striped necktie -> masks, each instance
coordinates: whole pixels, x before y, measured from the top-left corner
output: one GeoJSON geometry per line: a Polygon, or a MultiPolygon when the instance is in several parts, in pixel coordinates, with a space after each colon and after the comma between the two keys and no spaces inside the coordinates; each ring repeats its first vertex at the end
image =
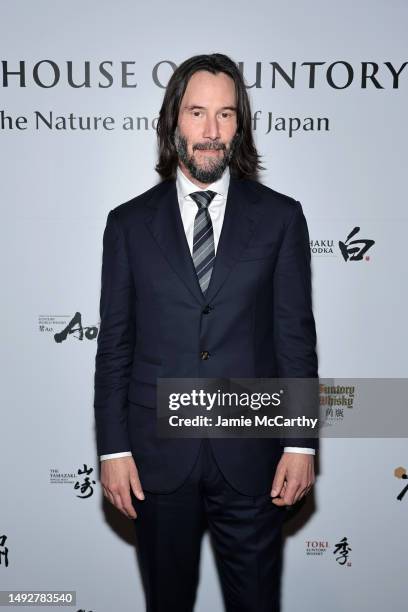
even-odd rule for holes
{"type": "Polygon", "coordinates": [[[215,256],[213,229],[211,218],[208,209],[208,207],[216,193],[210,190],[190,193],[191,198],[195,201],[198,207],[194,222],[193,249],[192,255],[194,264],[201,289],[204,295],[209,284],[213,268],[215,256]]]}

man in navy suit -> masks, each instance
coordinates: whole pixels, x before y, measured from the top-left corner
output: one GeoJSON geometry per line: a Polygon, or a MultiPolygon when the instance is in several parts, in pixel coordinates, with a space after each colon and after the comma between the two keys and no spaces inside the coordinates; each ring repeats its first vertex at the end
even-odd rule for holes
{"type": "Polygon", "coordinates": [[[151,189],[109,211],[104,235],[99,330],[95,376],[95,412],[98,453],[101,457],[101,481],[105,497],[126,516],[135,520],[137,545],[148,611],[192,612],[197,588],[201,535],[207,526],[213,543],[226,610],[236,612],[280,610],[279,575],[281,564],[281,529],[285,509],[306,495],[314,483],[314,455],[318,447],[318,439],[234,438],[158,438],[156,431],[156,400],[157,378],[317,378],[316,336],[311,301],[310,255],[308,230],[301,203],[256,181],[260,165],[252,134],[250,106],[243,78],[234,62],[223,54],[187,58],[175,71],[167,87],[157,126],[159,158],[156,168],[162,180],[151,189]]]}

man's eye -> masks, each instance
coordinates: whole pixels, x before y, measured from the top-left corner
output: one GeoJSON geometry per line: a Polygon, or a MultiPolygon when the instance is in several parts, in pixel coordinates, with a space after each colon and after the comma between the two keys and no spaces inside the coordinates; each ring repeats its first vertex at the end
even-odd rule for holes
{"type": "Polygon", "coordinates": [[[196,111],[198,110],[192,112],[193,116],[200,116],[202,114],[201,111],[196,111]]]}

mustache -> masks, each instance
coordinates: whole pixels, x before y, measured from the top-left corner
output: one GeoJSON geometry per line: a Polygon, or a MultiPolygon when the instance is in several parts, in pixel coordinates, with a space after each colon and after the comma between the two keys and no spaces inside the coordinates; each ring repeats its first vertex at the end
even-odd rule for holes
{"type": "Polygon", "coordinates": [[[225,150],[226,148],[225,144],[223,143],[212,143],[214,144],[208,143],[196,143],[193,147],[193,151],[197,149],[198,150],[225,150]]]}

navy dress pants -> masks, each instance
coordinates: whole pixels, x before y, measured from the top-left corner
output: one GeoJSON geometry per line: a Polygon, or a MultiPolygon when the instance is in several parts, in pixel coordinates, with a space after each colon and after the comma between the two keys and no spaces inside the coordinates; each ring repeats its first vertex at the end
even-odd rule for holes
{"type": "Polygon", "coordinates": [[[214,551],[226,612],[280,612],[280,585],[282,558],[282,525],[286,507],[278,507],[273,504],[269,494],[258,496],[244,495],[232,488],[219,470],[208,439],[203,439],[195,465],[184,483],[174,492],[161,494],[145,492],[145,499],[141,501],[131,494],[138,517],[134,520],[138,558],[145,592],[147,612],[193,612],[199,576],[200,554],[202,535],[207,527],[214,551]]]}

